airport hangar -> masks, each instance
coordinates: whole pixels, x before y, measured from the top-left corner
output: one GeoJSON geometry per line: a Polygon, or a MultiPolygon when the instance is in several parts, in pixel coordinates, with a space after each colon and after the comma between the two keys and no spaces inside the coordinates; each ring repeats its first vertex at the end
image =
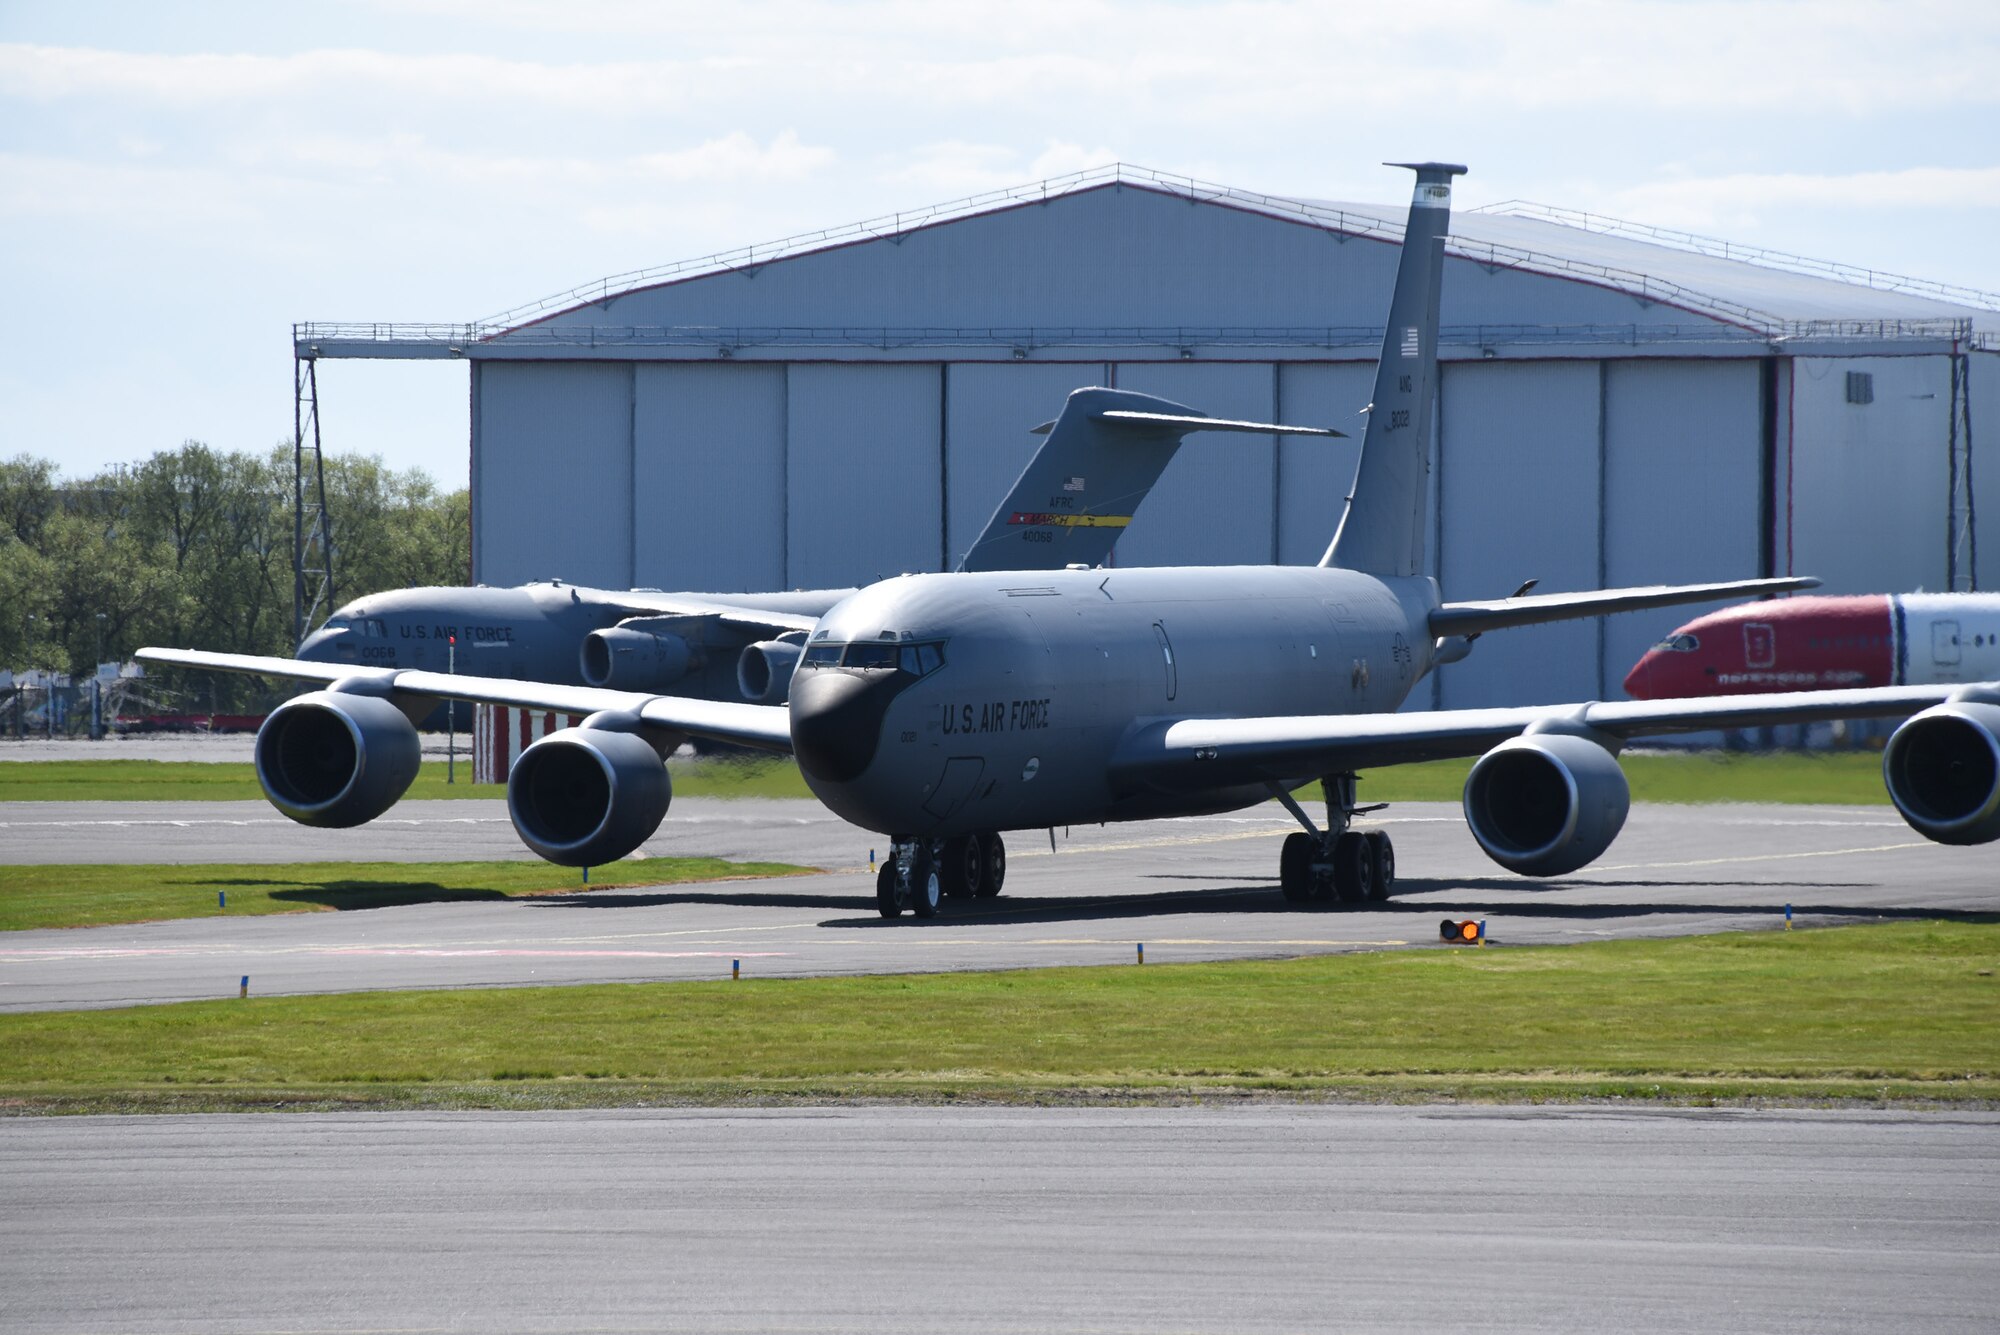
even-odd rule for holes
{"type": "MultiPolygon", "coordinates": [[[[589,585],[731,592],[841,586],[952,566],[1035,448],[1031,428],[1054,417],[1069,390],[1098,383],[1159,395],[1215,416],[1345,428],[1350,440],[1192,437],[1117,547],[1116,564],[1316,563],[1328,543],[1354,468],[1406,207],[1279,198],[1121,165],[598,282],[471,325],[298,325],[298,359],[439,357],[469,360],[473,578],[495,586],[552,578],[589,585]]],[[[2000,460],[1974,456],[1973,426],[2000,441],[2000,297],[1561,210],[1515,202],[1454,215],[1444,280],[1431,522],[1432,566],[1449,598],[1503,596],[1531,577],[1546,591],[1804,572],[1837,593],[1996,587],[2000,582],[2000,532],[1979,543],[1979,516],[2000,514],[2000,460]]],[[[1683,611],[1509,631],[1439,673],[1411,706],[1462,707],[1615,697],[1631,664],[1683,611]]]]}

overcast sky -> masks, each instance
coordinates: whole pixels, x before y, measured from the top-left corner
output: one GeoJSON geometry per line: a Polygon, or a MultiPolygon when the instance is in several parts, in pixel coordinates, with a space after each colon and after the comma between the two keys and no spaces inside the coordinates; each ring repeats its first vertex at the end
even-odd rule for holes
{"type": "MultiPolygon", "coordinates": [[[[1522,198],[2000,292],[2000,5],[1986,0],[1434,0],[1426,5],[1058,0],[692,4],[607,0],[317,0],[311,4],[0,0],[0,456],[30,451],[79,474],[198,438],[221,448],[265,449],[292,431],[290,325],[298,320],[474,320],[595,278],[1119,161],[1273,194],[1384,202],[1406,198],[1405,177],[1375,164],[1424,157],[1469,163],[1458,206],[1522,198]]],[[[465,483],[468,376],[457,363],[323,363],[325,442],[465,483]]]]}

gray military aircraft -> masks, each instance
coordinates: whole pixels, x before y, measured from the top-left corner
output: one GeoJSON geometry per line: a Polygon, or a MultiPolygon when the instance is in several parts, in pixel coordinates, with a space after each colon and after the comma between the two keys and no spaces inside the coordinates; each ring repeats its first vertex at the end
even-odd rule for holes
{"type": "Polygon", "coordinates": [[[1813,585],[1794,579],[1446,602],[1422,569],[1430,410],[1435,386],[1439,287],[1454,165],[1408,164],[1417,178],[1357,478],[1329,549],[1317,566],[932,573],[888,579],[841,599],[816,620],[785,707],[180,650],[142,649],[142,661],[291,677],[325,685],[274,710],[255,742],[259,782],[278,809],[306,824],[352,827],[382,814],[409,786],[419,753],[411,718],[445,697],[590,715],[581,726],[549,735],[523,751],[508,777],[509,814],[525,844],[552,862],[590,866],[630,854],[661,824],[672,796],[662,757],[687,736],[793,752],[812,791],[839,816],[892,840],[876,889],[881,914],[933,916],[945,894],[995,894],[1005,875],[1004,831],[1234,810],[1277,797],[1301,824],[1280,853],[1280,889],[1296,905],[1370,900],[1394,887],[1395,855],[1385,834],[1351,830],[1360,770],[1432,758],[1477,755],[1462,801],[1471,835],[1498,864],[1530,877],[1566,874],[1602,855],[1624,824],[1630,791],[1614,755],[1634,736],[1839,718],[1908,716],[1885,750],[1887,791],[1911,827],[1939,843],[1984,843],[2000,837],[2000,683],[1397,713],[1414,683],[1484,633],[1522,625],[1813,585]],[[1293,791],[1320,779],[1327,819],[1316,824],[1293,791]]]}
{"type": "MultiPolygon", "coordinates": [[[[859,590],[853,588],[754,594],[668,593],[652,589],[613,591],[551,580],[513,587],[416,587],[367,595],[340,608],[300,644],[297,657],[307,661],[375,667],[424,669],[771,704],[782,703],[808,635],[829,608],[859,590]]],[[[1045,439],[959,564],[959,570],[1048,570],[1102,565],[1187,436],[1198,431],[1343,437],[1339,430],[1216,419],[1158,397],[1105,388],[1072,391],[1057,418],[1033,429],[1045,439]]]]}

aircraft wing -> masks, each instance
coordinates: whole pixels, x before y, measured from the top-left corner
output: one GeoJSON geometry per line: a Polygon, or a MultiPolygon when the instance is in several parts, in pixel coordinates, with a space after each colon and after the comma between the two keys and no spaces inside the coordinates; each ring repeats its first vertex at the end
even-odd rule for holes
{"type": "Polygon", "coordinates": [[[1444,603],[1431,614],[1429,625],[1436,636],[1474,635],[1501,628],[1605,615],[1610,613],[1796,591],[1820,586],[1820,580],[1808,577],[1787,577],[1672,586],[1665,585],[1524,596],[1501,599],[1444,603]]]}
{"type": "Polygon", "coordinates": [[[1900,718],[1955,698],[2000,703],[2000,683],[1795,692],[1778,694],[1437,711],[1425,713],[1164,720],[1135,731],[1120,748],[1111,769],[1123,784],[1169,788],[1225,786],[1355,771],[1426,760],[1474,756],[1539,724],[1558,729],[1588,729],[1617,740],[1719,729],[1863,718],[1900,718]]]}
{"type": "Polygon", "coordinates": [[[139,661],[152,664],[275,677],[326,685],[358,679],[373,683],[391,695],[419,699],[449,699],[581,715],[607,710],[636,711],[645,722],[691,736],[787,753],[792,747],[787,708],[527,681],[425,671],[358,667],[275,657],[146,647],[134,655],[139,661]]]}

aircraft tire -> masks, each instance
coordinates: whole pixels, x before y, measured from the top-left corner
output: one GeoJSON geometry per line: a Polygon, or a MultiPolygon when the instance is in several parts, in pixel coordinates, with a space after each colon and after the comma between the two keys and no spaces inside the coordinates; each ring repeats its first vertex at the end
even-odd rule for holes
{"type": "Polygon", "coordinates": [[[940,868],[941,891],[944,896],[952,898],[971,897],[977,894],[984,878],[985,852],[980,839],[972,834],[951,839],[944,844],[940,868]]]}
{"type": "Polygon", "coordinates": [[[1334,850],[1334,898],[1343,903],[1358,903],[1374,897],[1374,860],[1367,836],[1350,830],[1339,837],[1334,850]]]}
{"type": "Polygon", "coordinates": [[[903,910],[897,899],[896,865],[893,856],[880,865],[877,876],[876,897],[878,911],[883,918],[893,919],[901,915],[903,910]]]}
{"type": "Polygon", "coordinates": [[[1290,904],[1304,904],[1314,897],[1313,839],[1302,832],[1295,832],[1287,837],[1282,846],[1280,862],[1280,886],[1284,899],[1290,904]]]}
{"type": "Polygon", "coordinates": [[[1004,885],[1006,870],[1006,855],[1004,841],[997,832],[976,836],[982,850],[982,874],[978,884],[977,897],[984,898],[996,897],[1000,894],[1004,885]]]}
{"type": "Polygon", "coordinates": [[[1387,832],[1371,831],[1367,833],[1373,864],[1372,897],[1377,900],[1388,899],[1395,891],[1396,865],[1393,843],[1387,832]]]}
{"type": "Polygon", "coordinates": [[[942,880],[940,869],[927,848],[921,848],[912,860],[911,866],[910,907],[915,917],[929,920],[937,915],[942,897],[942,880]]]}

